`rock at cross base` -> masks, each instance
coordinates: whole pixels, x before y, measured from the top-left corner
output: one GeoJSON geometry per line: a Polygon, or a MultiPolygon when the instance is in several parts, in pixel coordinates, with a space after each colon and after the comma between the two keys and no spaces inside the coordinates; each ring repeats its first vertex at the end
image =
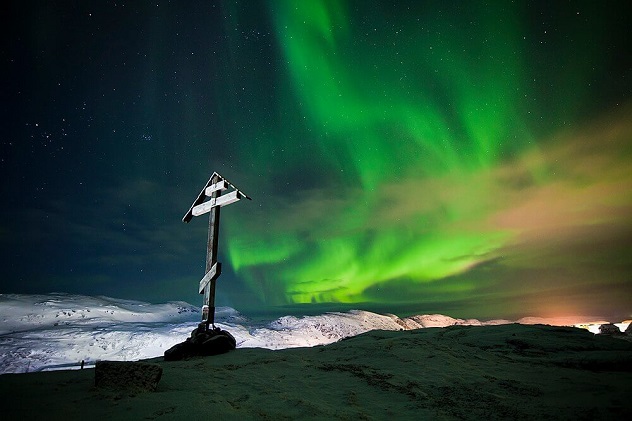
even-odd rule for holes
{"type": "Polygon", "coordinates": [[[619,328],[615,325],[611,323],[607,323],[609,324],[602,324],[599,328],[600,333],[602,334],[613,335],[617,335],[621,334],[621,332],[619,328]]]}
{"type": "Polygon", "coordinates": [[[97,361],[95,368],[95,386],[98,388],[103,388],[129,391],[134,392],[155,391],[162,375],[162,368],[158,365],[149,363],[139,362],[105,361],[97,361]]]}
{"type": "Polygon", "coordinates": [[[236,349],[236,340],[229,332],[217,328],[205,330],[198,328],[193,331],[190,338],[183,342],[175,345],[171,348],[164,352],[164,361],[175,361],[189,358],[195,356],[208,356],[221,354],[236,349]]]}

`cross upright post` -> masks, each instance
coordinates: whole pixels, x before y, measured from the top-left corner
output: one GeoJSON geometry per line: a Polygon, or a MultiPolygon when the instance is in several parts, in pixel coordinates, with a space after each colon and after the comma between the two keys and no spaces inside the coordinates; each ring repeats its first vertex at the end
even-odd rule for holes
{"type": "MultiPolygon", "coordinates": [[[[216,264],[216,275],[212,277],[210,281],[204,288],[204,295],[202,321],[205,325],[207,331],[211,325],[214,329],[215,301],[216,278],[221,274],[221,267],[217,260],[219,231],[219,225],[221,206],[215,206],[210,210],[209,217],[209,222],[207,246],[206,259],[205,274],[209,273],[216,264]]],[[[221,196],[221,190],[216,190],[211,193],[211,201],[221,196]]],[[[211,184],[216,185],[219,181],[219,175],[215,173],[211,179],[211,184]]]]}

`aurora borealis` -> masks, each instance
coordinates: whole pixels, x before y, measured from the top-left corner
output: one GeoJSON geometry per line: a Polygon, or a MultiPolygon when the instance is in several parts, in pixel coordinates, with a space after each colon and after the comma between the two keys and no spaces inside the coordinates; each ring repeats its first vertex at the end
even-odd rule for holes
{"type": "Polygon", "coordinates": [[[3,56],[12,84],[5,107],[7,137],[2,140],[2,217],[0,239],[3,255],[11,260],[1,292],[47,288],[50,279],[65,290],[163,300],[181,298],[196,304],[196,284],[202,274],[206,222],[179,225],[179,219],[209,174],[217,170],[255,199],[230,206],[222,215],[220,257],[225,269],[218,283],[218,301],[243,311],[264,312],[272,308],[296,309],[315,304],[329,308],[365,308],[394,312],[437,312],[466,317],[494,317],[582,315],[631,317],[632,299],[632,46],[626,31],[631,9],[625,2],[486,2],[281,0],[268,2],[212,2],[189,7],[167,2],[70,6],[54,2],[44,11],[16,4],[11,10],[23,19],[3,56]]]}

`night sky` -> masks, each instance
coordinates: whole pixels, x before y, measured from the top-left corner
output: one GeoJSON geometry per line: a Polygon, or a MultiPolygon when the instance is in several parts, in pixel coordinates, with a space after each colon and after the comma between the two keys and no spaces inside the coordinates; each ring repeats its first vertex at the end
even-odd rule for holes
{"type": "Polygon", "coordinates": [[[521,1],[243,1],[196,2],[4,1],[2,8],[2,130],[0,140],[0,293],[39,293],[57,291],[161,302],[180,299],[201,306],[197,286],[204,273],[207,219],[199,216],[186,225],[180,220],[214,170],[254,198],[222,208],[219,257],[224,271],[217,284],[217,302],[247,313],[292,313],[355,308],[404,314],[437,312],[460,317],[500,317],[586,315],[623,319],[632,317],[632,81],[631,2],[521,1]]]}

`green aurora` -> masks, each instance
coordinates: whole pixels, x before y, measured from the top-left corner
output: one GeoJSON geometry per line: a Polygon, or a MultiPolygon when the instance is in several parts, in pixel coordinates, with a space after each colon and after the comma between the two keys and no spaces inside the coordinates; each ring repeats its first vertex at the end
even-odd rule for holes
{"type": "MultiPolygon", "coordinates": [[[[569,151],[575,141],[569,130],[577,126],[603,60],[598,41],[607,34],[606,21],[599,18],[600,11],[590,9],[594,20],[603,25],[586,32],[584,16],[572,9],[556,11],[564,20],[532,28],[528,6],[500,2],[485,6],[478,2],[403,2],[396,9],[384,2],[274,1],[267,10],[275,36],[270,45],[280,68],[265,76],[275,88],[261,87],[262,70],[236,81],[261,92],[260,106],[266,113],[230,113],[240,128],[233,134],[244,143],[238,161],[261,176],[246,178],[259,207],[254,211],[246,205],[228,220],[227,241],[229,262],[264,304],[277,305],[300,303],[416,303],[490,299],[499,287],[508,296],[528,295],[534,285],[550,281],[566,291],[586,281],[568,273],[575,264],[555,268],[553,276],[538,274],[539,281],[528,280],[529,272],[516,268],[518,257],[541,248],[544,243],[529,243],[528,235],[545,226],[529,222],[549,212],[546,198],[553,188],[571,203],[589,189],[606,182],[607,174],[574,168],[569,151]],[[513,213],[532,202],[534,214],[516,222],[513,213]],[[522,278],[513,284],[507,280],[509,276],[522,278]]],[[[597,222],[579,218],[559,225],[574,228],[630,227],[630,219],[619,215],[632,204],[629,192],[612,204],[620,218],[597,222]]],[[[614,165],[629,178],[629,125],[609,139],[612,150],[590,149],[604,161],[622,153],[628,158],[614,165]]],[[[254,52],[245,40],[230,45],[231,63],[246,61],[254,52]]],[[[563,254],[573,261],[570,244],[563,244],[542,259],[563,254]]],[[[227,30],[240,22],[240,9],[232,8],[227,30]]],[[[611,282],[623,282],[630,268],[625,267],[611,282]]],[[[558,218],[565,210],[553,209],[548,216],[558,218]]],[[[597,139],[582,139],[588,149],[597,139]]]]}

